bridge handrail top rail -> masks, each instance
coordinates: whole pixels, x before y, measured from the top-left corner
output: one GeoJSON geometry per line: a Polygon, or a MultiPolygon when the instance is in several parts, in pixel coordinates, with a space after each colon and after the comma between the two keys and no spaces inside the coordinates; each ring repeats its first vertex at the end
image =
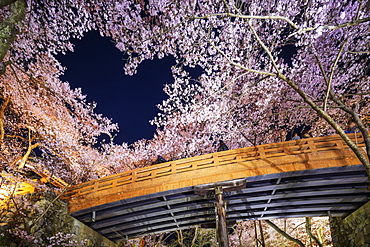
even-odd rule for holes
{"type": "MultiPolygon", "coordinates": [[[[238,155],[250,153],[253,154],[258,153],[261,149],[270,151],[276,149],[280,149],[284,148],[291,149],[295,147],[309,146],[309,141],[315,145],[322,143],[324,144],[335,143],[339,141],[346,146],[343,139],[338,135],[332,135],[330,136],[326,136],[306,138],[297,140],[293,140],[275,143],[264,144],[256,146],[252,146],[235,149],[219,152],[204,154],[192,157],[161,163],[139,168],[108,176],[98,179],[89,181],[79,184],[71,186],[68,191],[78,190],[83,187],[88,187],[96,184],[100,184],[109,182],[113,180],[126,177],[131,176],[142,173],[151,172],[158,170],[162,168],[166,168],[170,169],[174,163],[175,166],[179,165],[190,164],[195,162],[206,161],[212,159],[216,156],[221,157],[219,158],[226,157],[232,155],[238,155]]],[[[362,133],[349,133],[348,136],[353,140],[357,140],[361,146],[365,146],[359,141],[363,140],[362,133]]]]}

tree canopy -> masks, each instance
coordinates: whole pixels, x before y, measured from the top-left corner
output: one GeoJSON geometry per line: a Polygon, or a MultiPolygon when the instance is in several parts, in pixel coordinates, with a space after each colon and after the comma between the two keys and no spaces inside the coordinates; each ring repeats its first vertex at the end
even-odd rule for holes
{"type": "Polygon", "coordinates": [[[367,131],[369,124],[370,48],[369,39],[370,4],[366,1],[303,0],[299,1],[232,0],[216,1],[210,0],[180,1],[158,0],[91,1],[53,0],[38,1],[26,0],[9,0],[0,2],[0,54],[1,62],[0,89],[0,161],[3,169],[20,170],[32,165],[46,168],[68,181],[81,181],[150,164],[157,155],[175,159],[216,151],[218,140],[223,139],[230,148],[235,148],[285,140],[286,133],[300,126],[309,127],[313,136],[339,133],[369,170],[370,166],[363,154],[346,136],[344,130],[350,121],[354,121],[365,138],[368,154],[370,150],[370,141],[367,131]],[[94,104],[87,102],[79,89],[71,89],[68,83],[58,80],[64,69],[53,56],[74,49],[69,39],[82,37],[83,33],[93,29],[112,39],[119,50],[129,56],[124,69],[127,74],[134,74],[142,61],[156,57],[173,56],[177,64],[172,67],[174,81],[163,88],[169,97],[159,107],[161,113],[151,122],[159,127],[153,140],[140,140],[130,147],[126,144],[98,143],[98,136],[109,135],[119,127],[108,119],[94,112],[94,104]],[[198,78],[192,78],[185,68],[199,66],[203,72],[198,78]]]}

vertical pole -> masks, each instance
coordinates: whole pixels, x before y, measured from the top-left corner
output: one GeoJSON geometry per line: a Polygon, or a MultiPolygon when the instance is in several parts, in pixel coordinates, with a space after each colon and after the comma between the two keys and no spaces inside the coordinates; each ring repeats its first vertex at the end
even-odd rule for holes
{"type": "Polygon", "coordinates": [[[264,234],[262,226],[261,220],[258,220],[259,224],[259,228],[261,237],[261,246],[264,247],[265,247],[265,243],[264,234]]]}
{"type": "Polygon", "coordinates": [[[92,222],[94,222],[96,221],[96,211],[93,211],[92,214],[92,220],[91,218],[92,222]]]}
{"type": "Polygon", "coordinates": [[[219,243],[219,247],[228,247],[228,238],[226,222],[226,205],[223,199],[223,194],[222,187],[216,187],[215,190],[215,195],[216,203],[215,201],[216,213],[216,224],[217,238],[219,243]]]}

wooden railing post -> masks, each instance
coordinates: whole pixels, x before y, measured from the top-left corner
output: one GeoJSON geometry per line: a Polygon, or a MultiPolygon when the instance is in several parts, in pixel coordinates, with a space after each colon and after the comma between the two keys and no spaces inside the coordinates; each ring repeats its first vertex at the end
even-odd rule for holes
{"type": "Polygon", "coordinates": [[[176,163],[172,162],[174,163],[171,163],[171,174],[176,174],[177,170],[177,168],[176,163]]]}
{"type": "Polygon", "coordinates": [[[99,181],[98,180],[94,182],[93,193],[96,193],[98,190],[98,183],[99,181]]]}
{"type": "Polygon", "coordinates": [[[265,151],[263,146],[259,146],[258,148],[259,158],[264,159],[266,159],[266,156],[265,151]]]}
{"type": "Polygon", "coordinates": [[[216,168],[219,164],[219,159],[217,154],[213,154],[212,159],[213,157],[213,163],[216,168]]]}
{"type": "Polygon", "coordinates": [[[310,139],[309,141],[308,139],[308,144],[309,148],[311,151],[312,152],[317,152],[316,146],[314,142],[314,140],[310,139]]]}
{"type": "MultiPolygon", "coordinates": [[[[96,203],[100,203],[104,200],[94,200],[95,196],[110,198],[103,201],[121,200],[127,196],[123,193],[117,194],[117,191],[121,192],[121,187],[127,187],[133,190],[129,192],[138,196],[148,192],[156,192],[176,188],[183,186],[198,186],[202,184],[217,183],[224,180],[245,178],[245,177],[300,170],[305,169],[314,169],[338,166],[359,165],[357,158],[348,151],[349,148],[343,140],[338,136],[329,136],[301,140],[276,143],[225,151],[221,154],[217,153],[203,155],[137,169],[102,178],[98,181],[90,181],[85,184],[81,184],[72,186],[68,189],[63,198],[71,201],[71,205],[72,210],[81,210],[88,206],[96,206],[96,203]],[[134,191],[136,187],[142,188],[142,186],[147,186],[149,190],[140,190],[134,191]],[[171,186],[167,183],[171,181],[171,186]]],[[[360,148],[366,146],[363,139],[360,134],[356,140],[360,148]]],[[[348,134],[351,139],[357,138],[354,134],[348,134]]],[[[363,152],[366,153],[364,148],[363,152]]]]}
{"type": "Polygon", "coordinates": [[[339,148],[337,149],[343,149],[343,140],[341,139],[339,140],[338,140],[335,142],[337,147],[339,148]]]}

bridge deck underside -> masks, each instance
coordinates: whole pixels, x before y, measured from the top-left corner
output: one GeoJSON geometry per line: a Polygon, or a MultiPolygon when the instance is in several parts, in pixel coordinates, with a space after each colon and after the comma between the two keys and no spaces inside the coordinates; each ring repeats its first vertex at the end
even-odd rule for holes
{"type": "MultiPolygon", "coordinates": [[[[244,220],[266,219],[296,217],[330,216],[344,216],[354,211],[368,201],[370,193],[367,189],[368,183],[366,173],[362,165],[347,166],[297,171],[256,176],[245,178],[246,182],[244,187],[236,191],[225,192],[224,197],[227,204],[227,220],[231,223],[244,220]]],[[[205,196],[194,193],[198,186],[191,186],[122,200],[73,212],[71,215],[106,237],[114,241],[119,241],[129,238],[133,238],[145,235],[201,226],[209,226],[215,223],[214,196],[211,189],[205,196]]]]}

